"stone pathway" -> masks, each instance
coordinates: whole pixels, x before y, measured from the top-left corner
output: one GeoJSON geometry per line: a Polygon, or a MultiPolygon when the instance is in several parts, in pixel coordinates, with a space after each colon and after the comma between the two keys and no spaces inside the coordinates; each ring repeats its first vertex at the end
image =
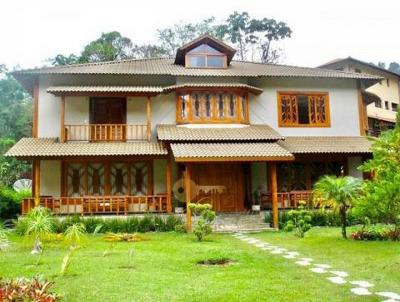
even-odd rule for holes
{"type": "Polygon", "coordinates": [[[300,257],[300,254],[296,251],[290,251],[284,248],[267,243],[255,238],[250,237],[246,234],[242,233],[235,233],[233,236],[264,251],[269,252],[270,254],[282,256],[283,258],[296,261],[294,263],[300,266],[310,266],[310,271],[317,274],[328,274],[327,280],[338,285],[343,285],[348,283],[353,287],[349,290],[355,295],[362,296],[375,295],[379,296],[387,300],[382,300],[382,302],[400,302],[400,295],[393,292],[376,292],[372,291],[374,284],[364,280],[353,280],[349,281],[345,279],[351,276],[346,272],[338,270],[330,270],[332,265],[320,263],[313,263],[314,259],[307,257],[300,257]]]}

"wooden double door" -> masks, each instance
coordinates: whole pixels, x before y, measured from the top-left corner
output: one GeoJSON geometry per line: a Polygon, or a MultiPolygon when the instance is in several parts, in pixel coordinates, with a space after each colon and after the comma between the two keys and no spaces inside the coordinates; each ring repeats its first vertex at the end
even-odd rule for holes
{"type": "Polygon", "coordinates": [[[193,164],[191,169],[192,173],[192,180],[195,184],[196,195],[193,201],[202,203],[211,202],[214,210],[218,212],[230,212],[243,211],[244,209],[245,190],[244,173],[243,165],[236,163],[206,163],[202,164],[193,164]]]}

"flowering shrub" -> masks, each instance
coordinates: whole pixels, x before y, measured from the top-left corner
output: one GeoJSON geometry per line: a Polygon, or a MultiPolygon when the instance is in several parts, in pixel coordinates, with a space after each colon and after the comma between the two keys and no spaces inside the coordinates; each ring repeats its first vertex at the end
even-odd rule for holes
{"type": "Polygon", "coordinates": [[[47,302],[53,302],[59,300],[57,296],[53,293],[49,293],[49,289],[53,286],[53,282],[43,281],[38,278],[34,277],[33,279],[22,278],[18,278],[9,280],[0,280],[0,301],[4,301],[8,302],[15,301],[24,301],[47,302]]]}

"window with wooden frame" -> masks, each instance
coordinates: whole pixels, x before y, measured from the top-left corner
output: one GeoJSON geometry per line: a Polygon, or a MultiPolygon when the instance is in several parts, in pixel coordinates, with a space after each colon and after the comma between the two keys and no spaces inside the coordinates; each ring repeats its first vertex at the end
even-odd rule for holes
{"type": "Polygon", "coordinates": [[[225,91],[194,90],[190,91],[177,91],[176,117],[177,123],[242,123],[246,124],[249,123],[248,104],[248,94],[244,91],[225,91]]]}
{"type": "Polygon", "coordinates": [[[152,161],[120,161],[116,162],[102,161],[95,161],[91,162],[74,160],[71,160],[63,163],[63,176],[64,178],[62,188],[63,196],[71,197],[86,196],[112,196],[125,195],[136,196],[151,195],[152,185],[152,161]]]}
{"type": "Polygon", "coordinates": [[[219,51],[213,48],[207,44],[201,44],[186,53],[185,60],[185,67],[196,68],[227,68],[227,58],[226,54],[219,51]]]}
{"type": "Polygon", "coordinates": [[[324,92],[278,92],[278,112],[279,126],[282,127],[330,127],[330,125],[329,94],[324,92]]]}

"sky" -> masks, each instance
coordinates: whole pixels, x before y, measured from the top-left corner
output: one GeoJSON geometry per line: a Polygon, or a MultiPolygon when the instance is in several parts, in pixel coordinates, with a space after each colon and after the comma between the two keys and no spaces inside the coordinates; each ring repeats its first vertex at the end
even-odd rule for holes
{"type": "Polygon", "coordinates": [[[399,37],[400,21],[400,1],[392,0],[316,0],[203,0],[199,1],[181,0],[114,0],[110,1],[98,0],[0,0],[0,64],[5,64],[10,68],[17,66],[24,68],[40,67],[47,63],[46,59],[62,54],[79,53],[87,43],[99,37],[102,32],[118,31],[136,43],[157,43],[157,29],[167,27],[180,22],[195,22],[213,16],[218,20],[224,20],[234,11],[246,11],[254,18],[266,17],[286,22],[293,31],[292,37],[279,45],[284,51],[284,56],[280,62],[284,64],[314,67],[336,58],[351,56],[369,62],[400,62],[400,41],[399,37]]]}

